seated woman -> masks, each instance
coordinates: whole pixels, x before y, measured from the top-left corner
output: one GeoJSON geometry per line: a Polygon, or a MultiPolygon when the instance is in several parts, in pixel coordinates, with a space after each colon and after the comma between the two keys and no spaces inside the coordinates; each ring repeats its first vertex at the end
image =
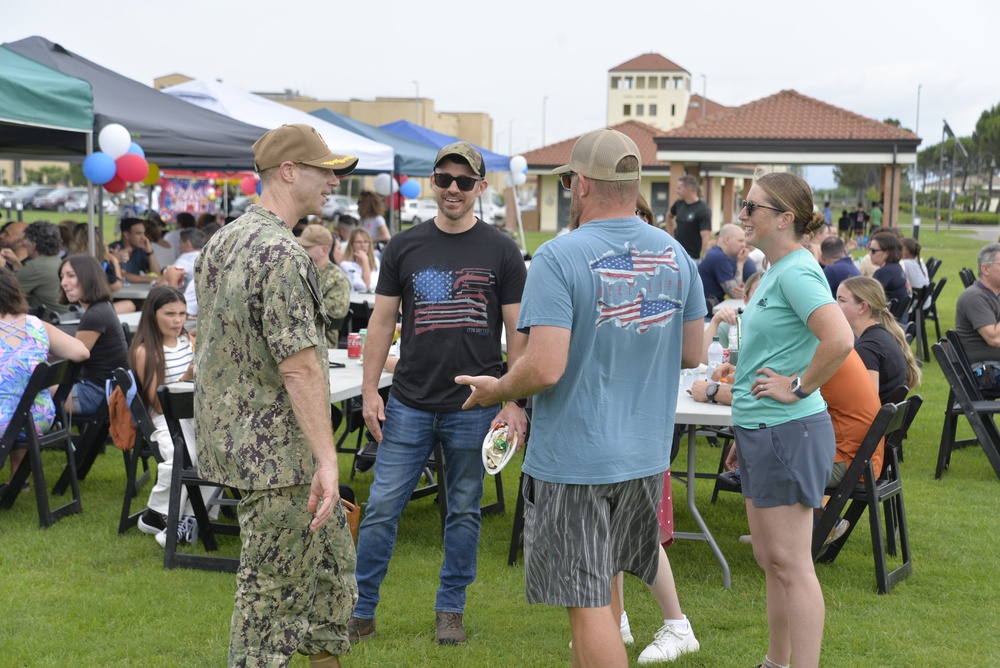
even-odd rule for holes
{"type": "Polygon", "coordinates": [[[911,388],[919,384],[921,373],[903,332],[887,308],[885,293],[881,284],[873,278],[859,276],[844,280],[838,288],[837,301],[856,336],[855,350],[859,353],[878,391],[880,400],[884,403],[892,391],[904,384],[911,388]]]}
{"type": "MultiPolygon", "coordinates": [[[[150,493],[146,511],[139,517],[138,526],[142,532],[154,535],[162,548],[166,543],[166,523],[173,466],[174,446],[156,392],[160,385],[193,379],[193,345],[184,328],[187,317],[185,298],[178,289],[166,286],[156,286],[150,291],[144,303],[139,326],[129,352],[129,363],[137,382],[137,389],[147,407],[156,430],[154,434],[163,461],[157,465],[157,480],[150,493]]],[[[181,489],[181,520],[176,528],[179,542],[192,542],[197,539],[196,523],[193,511],[187,498],[186,488],[181,489]]],[[[191,418],[180,421],[187,449],[192,461],[196,461],[194,423],[191,418]]],[[[212,492],[212,487],[201,487],[206,503],[212,492]]]]}
{"type": "Polygon", "coordinates": [[[374,292],[377,283],[378,269],[378,262],[375,257],[371,236],[365,229],[359,227],[352,231],[348,243],[348,251],[351,259],[344,260],[339,264],[351,281],[352,290],[356,292],[374,292]]]}
{"type": "MultiPolygon", "coordinates": [[[[883,231],[873,236],[868,246],[871,261],[877,268],[872,277],[883,285],[887,302],[892,299],[898,306],[908,304],[910,296],[910,290],[907,280],[905,271],[900,263],[902,256],[902,246],[899,239],[895,234],[889,231],[883,231]]],[[[903,321],[905,323],[905,315],[903,321]]]]}
{"type": "MultiPolygon", "coordinates": [[[[920,256],[921,246],[915,238],[903,238],[902,243],[902,257],[901,262],[907,277],[911,290],[915,290],[926,287],[930,284],[930,281],[926,265],[920,256]]],[[[922,308],[929,308],[931,301],[931,296],[928,295],[922,308]]]]}
{"type": "Polygon", "coordinates": [[[66,258],[60,267],[59,277],[63,303],[78,303],[84,310],[75,336],[90,350],[90,358],[84,364],[67,405],[67,410],[79,415],[94,415],[105,397],[105,381],[110,378],[114,369],[126,366],[127,347],[121,322],[111,302],[111,293],[104,270],[92,255],[76,254],[66,258]]]}
{"type": "MultiPolygon", "coordinates": [[[[5,267],[0,267],[0,437],[5,433],[32,374],[38,364],[50,356],[80,362],[87,360],[90,353],[84,344],[53,326],[27,314],[28,310],[27,302],[13,271],[5,267]]],[[[31,412],[37,434],[41,435],[51,427],[55,417],[55,410],[49,390],[45,388],[35,399],[31,412]]],[[[18,467],[25,454],[24,449],[10,452],[11,476],[18,467]]]]}
{"type": "MultiPolygon", "coordinates": [[[[708,349],[712,342],[714,337],[718,337],[723,348],[728,348],[730,328],[736,325],[737,314],[733,308],[723,307],[713,314],[712,318],[703,335],[702,363],[708,365],[708,349]]],[[[744,284],[744,293],[743,300],[744,306],[748,303],[764,272],[758,271],[748,277],[744,284]]]]}

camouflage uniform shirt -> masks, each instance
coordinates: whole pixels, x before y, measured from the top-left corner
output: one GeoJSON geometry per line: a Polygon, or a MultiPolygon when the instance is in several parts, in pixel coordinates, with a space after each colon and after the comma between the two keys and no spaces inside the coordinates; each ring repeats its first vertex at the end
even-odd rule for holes
{"type": "Polygon", "coordinates": [[[339,329],[349,310],[351,286],[350,281],[341,268],[335,263],[331,261],[318,268],[318,281],[327,315],[330,320],[326,332],[327,345],[331,348],[337,348],[339,344],[339,329]]]}
{"type": "MultiPolygon", "coordinates": [[[[276,214],[254,204],[244,215],[215,234],[198,257],[194,270],[199,307],[199,324],[194,401],[199,474],[210,480],[245,490],[260,490],[310,483],[315,470],[314,459],[295,416],[277,364],[296,353],[313,346],[322,369],[327,370],[326,318],[314,263],[276,214]]],[[[329,395],[328,384],[314,389],[329,395]]]]}

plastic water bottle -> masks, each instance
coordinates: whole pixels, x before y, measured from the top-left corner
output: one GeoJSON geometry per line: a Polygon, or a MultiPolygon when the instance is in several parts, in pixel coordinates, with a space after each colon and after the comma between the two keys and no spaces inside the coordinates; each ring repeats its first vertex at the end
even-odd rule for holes
{"type": "Polygon", "coordinates": [[[741,342],[741,315],[737,313],[736,323],[729,328],[728,345],[727,351],[729,359],[727,361],[734,365],[737,363],[741,342]]]}
{"type": "Polygon", "coordinates": [[[708,349],[708,365],[707,376],[710,378],[716,368],[720,366],[723,362],[723,358],[724,352],[718,336],[715,336],[708,349]]]}

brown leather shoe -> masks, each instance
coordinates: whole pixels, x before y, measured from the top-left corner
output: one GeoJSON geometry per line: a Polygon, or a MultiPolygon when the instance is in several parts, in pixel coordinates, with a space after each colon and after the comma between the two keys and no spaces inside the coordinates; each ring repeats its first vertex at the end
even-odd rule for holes
{"type": "Polygon", "coordinates": [[[436,612],[436,642],[441,645],[458,645],[465,644],[467,639],[464,629],[462,614],[450,612],[436,612]]]}
{"type": "Polygon", "coordinates": [[[364,619],[351,617],[347,624],[349,640],[352,645],[372,637],[376,634],[376,627],[374,619],[364,619]]]}

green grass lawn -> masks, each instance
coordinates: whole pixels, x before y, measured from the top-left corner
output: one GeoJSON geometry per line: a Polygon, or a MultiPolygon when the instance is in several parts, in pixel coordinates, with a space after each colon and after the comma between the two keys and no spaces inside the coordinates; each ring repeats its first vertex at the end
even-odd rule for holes
{"type": "MultiPolygon", "coordinates": [[[[84,513],[64,519],[47,530],[39,530],[33,498],[24,494],[10,511],[0,512],[0,578],[5,606],[0,630],[0,666],[218,666],[225,662],[234,585],[233,575],[162,568],[162,551],[151,537],[134,530],[121,537],[116,534],[124,483],[121,455],[110,448],[82,485],[84,513]]],[[[858,527],[834,564],[816,565],[827,607],[822,665],[834,667],[905,666],[1000,666],[1000,612],[993,580],[1000,567],[1000,484],[979,448],[958,450],[942,480],[933,478],[947,387],[935,362],[925,365],[923,385],[916,389],[926,400],[906,443],[902,471],[913,554],[914,573],[885,597],[876,593],[868,525],[858,527]]],[[[433,643],[434,597],[442,553],[438,511],[432,497],[415,500],[404,512],[396,549],[377,612],[379,636],[356,647],[344,660],[346,666],[556,666],[570,663],[568,620],[563,609],[525,604],[522,561],[510,568],[507,559],[520,455],[503,471],[507,514],[483,518],[477,581],[469,590],[465,620],[470,639],[467,647],[438,647],[433,643]]],[[[697,481],[698,506],[732,567],[733,590],[724,590],[718,566],[705,543],[681,541],[668,550],[684,611],[691,620],[703,649],[676,662],[678,666],[724,667],[757,665],[766,649],[763,577],[748,547],[736,539],[747,530],[742,498],[726,493],[712,506],[710,479],[697,481]]],[[[962,233],[936,234],[925,226],[921,236],[925,256],[941,257],[948,282],[939,302],[942,330],[952,327],[961,266],[975,266],[975,253],[984,243],[962,233]]],[[[626,578],[626,605],[637,642],[628,650],[632,664],[660,624],[658,607],[635,578],[626,578]]],[[[701,441],[698,454],[699,470],[715,470],[720,452],[701,441]]],[[[678,531],[694,528],[678,486],[675,513],[678,531]]],[[[372,473],[364,473],[350,483],[365,502],[372,473]]],[[[223,553],[235,556],[240,548],[234,538],[222,537],[223,553]]],[[[350,459],[341,460],[342,481],[348,482],[350,459]]],[[[50,477],[60,471],[55,457],[47,458],[50,477]]],[[[493,499],[493,479],[487,479],[485,503],[493,499]]],[[[547,235],[529,234],[532,251],[547,235]]],[[[136,503],[144,504],[147,486],[136,503]]],[[[299,656],[292,665],[307,666],[299,656]]]]}

